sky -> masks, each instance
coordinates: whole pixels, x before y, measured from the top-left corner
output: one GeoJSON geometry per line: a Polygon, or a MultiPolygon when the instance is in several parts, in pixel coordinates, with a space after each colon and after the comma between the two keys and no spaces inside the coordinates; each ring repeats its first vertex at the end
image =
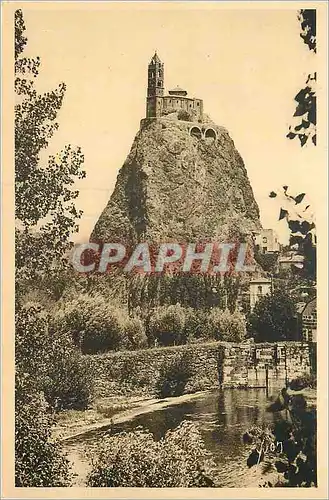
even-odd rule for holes
{"type": "Polygon", "coordinates": [[[312,145],[301,148],[298,140],[290,141],[285,137],[295,109],[293,98],[306,81],[307,74],[315,70],[316,57],[300,39],[296,6],[278,9],[273,2],[270,9],[225,8],[207,4],[187,4],[177,3],[168,8],[163,4],[94,4],[92,9],[83,3],[49,5],[30,8],[28,3],[23,9],[28,39],[26,55],[41,57],[40,73],[36,83],[39,91],[48,91],[64,81],[68,87],[58,118],[60,127],[54,136],[48,149],[49,154],[58,151],[68,143],[81,146],[85,157],[86,178],[77,184],[80,194],[76,205],[84,212],[75,242],[87,241],[94,225],[109,199],[114,187],[118,171],[124,163],[145,112],[148,64],[156,49],[165,67],[165,86],[167,90],[177,85],[186,89],[190,96],[204,99],[204,110],[216,124],[227,128],[239,152],[244,160],[256,200],[259,205],[263,227],[274,229],[284,243],[288,237],[285,221],[278,222],[279,202],[268,197],[269,192],[283,185],[290,185],[292,193],[306,192],[311,203],[319,202],[317,177],[315,173],[322,160],[318,148],[312,145]]]}

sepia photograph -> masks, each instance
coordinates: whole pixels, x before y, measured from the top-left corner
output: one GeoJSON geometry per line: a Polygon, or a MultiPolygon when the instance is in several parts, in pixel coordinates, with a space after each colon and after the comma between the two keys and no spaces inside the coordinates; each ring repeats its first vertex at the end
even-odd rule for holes
{"type": "Polygon", "coordinates": [[[327,108],[326,93],[327,7],[325,2],[50,2],[7,2],[2,5],[3,43],[2,224],[3,228],[2,291],[3,399],[5,406],[2,434],[3,478],[7,484],[2,498],[158,498],[198,498],[297,498],[327,498],[327,321],[327,108]]]}

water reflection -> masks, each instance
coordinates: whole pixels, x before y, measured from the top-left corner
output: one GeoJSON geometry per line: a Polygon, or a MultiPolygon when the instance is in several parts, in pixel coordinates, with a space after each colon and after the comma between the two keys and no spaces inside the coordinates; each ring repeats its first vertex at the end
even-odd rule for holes
{"type": "Polygon", "coordinates": [[[130,431],[137,427],[142,427],[151,431],[156,439],[160,439],[167,430],[176,428],[183,420],[191,420],[198,423],[207,449],[211,452],[215,461],[219,467],[222,485],[229,485],[230,481],[236,480],[237,470],[246,468],[246,457],[247,451],[241,440],[242,434],[253,425],[263,426],[273,422],[274,415],[265,411],[269,401],[265,389],[226,389],[222,391],[214,391],[191,401],[138,416],[124,423],[114,425],[111,429],[94,431],[84,436],[80,443],[89,443],[94,445],[107,433],[114,434],[123,431],[130,431]]]}

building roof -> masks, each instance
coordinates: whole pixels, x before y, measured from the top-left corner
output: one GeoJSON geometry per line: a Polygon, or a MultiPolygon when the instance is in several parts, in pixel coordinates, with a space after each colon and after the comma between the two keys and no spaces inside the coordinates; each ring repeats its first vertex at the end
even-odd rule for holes
{"type": "Polygon", "coordinates": [[[169,94],[172,95],[187,95],[187,91],[183,89],[178,86],[177,86],[173,89],[169,90],[169,94]]]}
{"type": "Polygon", "coordinates": [[[151,64],[157,63],[161,63],[161,61],[158,55],[157,54],[156,50],[155,53],[151,60],[151,64]]]}
{"type": "Polygon", "coordinates": [[[306,304],[302,312],[302,315],[307,314],[305,315],[310,315],[314,313],[315,310],[316,312],[316,304],[317,306],[316,298],[313,298],[312,300],[307,303],[306,304]]]}
{"type": "Polygon", "coordinates": [[[261,278],[263,277],[259,278],[258,278],[250,280],[250,284],[260,284],[271,283],[271,279],[267,278],[261,278]]]}

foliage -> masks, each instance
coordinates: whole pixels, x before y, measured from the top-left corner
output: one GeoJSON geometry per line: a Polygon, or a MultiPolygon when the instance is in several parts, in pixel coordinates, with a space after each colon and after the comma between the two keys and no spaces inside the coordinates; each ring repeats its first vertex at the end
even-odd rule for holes
{"type": "Polygon", "coordinates": [[[226,305],[231,311],[235,310],[239,291],[241,288],[241,278],[234,276],[226,276],[208,275],[187,274],[167,274],[159,275],[155,274],[145,277],[146,276],[137,275],[127,280],[128,294],[128,305],[129,311],[133,311],[137,307],[149,311],[159,306],[180,304],[184,307],[191,307],[194,309],[203,309],[208,310],[212,307],[219,307],[224,308],[226,305]]]}
{"type": "Polygon", "coordinates": [[[304,390],[302,389],[309,388],[316,389],[317,385],[317,381],[316,374],[305,374],[303,375],[298,377],[292,380],[289,384],[289,386],[292,390],[297,391],[304,390]]]}
{"type": "Polygon", "coordinates": [[[317,486],[316,434],[316,409],[307,407],[307,402],[303,394],[294,394],[288,391],[298,386],[297,381],[291,381],[289,389],[283,388],[276,399],[267,410],[273,413],[278,413],[284,410],[289,413],[289,420],[283,419],[277,419],[273,427],[266,430],[255,428],[244,434],[243,439],[246,444],[256,444],[248,458],[247,465],[251,467],[265,460],[275,467],[278,473],[282,474],[282,479],[274,486],[287,487],[306,487],[317,486]],[[275,452],[264,453],[266,443],[273,444],[275,452]]]}
{"type": "Polygon", "coordinates": [[[147,337],[145,333],[145,330],[143,322],[140,318],[136,317],[127,317],[123,322],[123,331],[125,342],[125,347],[130,350],[140,349],[146,347],[147,347],[147,337]]]}
{"type": "Polygon", "coordinates": [[[156,382],[156,390],[160,398],[163,398],[183,395],[187,383],[193,374],[193,355],[188,352],[175,354],[173,358],[164,361],[160,368],[158,378],[156,382]]]}
{"type": "Polygon", "coordinates": [[[154,309],[150,318],[149,325],[149,329],[154,337],[158,342],[162,346],[176,345],[185,343],[185,323],[186,319],[185,310],[180,304],[175,304],[177,305],[161,306],[154,309]]]}
{"type": "Polygon", "coordinates": [[[84,358],[68,336],[59,334],[51,329],[49,322],[49,317],[39,305],[33,304],[27,304],[16,312],[16,328],[15,347],[17,372],[23,377],[28,376],[35,378],[36,383],[35,390],[43,392],[48,403],[56,409],[69,408],[82,409],[87,407],[91,397],[92,387],[92,380],[88,368],[88,361],[84,358]]]}
{"type": "Polygon", "coordinates": [[[281,289],[277,289],[270,295],[265,295],[258,300],[252,312],[249,317],[248,332],[258,342],[269,341],[271,342],[287,340],[294,340],[296,336],[296,311],[295,304],[287,293],[281,289]]]}
{"type": "MultiPolygon", "coordinates": [[[[301,117],[301,122],[293,128],[290,126],[287,138],[292,139],[298,136],[301,146],[304,146],[310,137],[314,145],[316,145],[316,96],[315,87],[317,74],[315,72],[308,75],[306,82],[306,86],[297,93],[294,99],[297,103],[297,105],[294,117],[301,117]]],[[[298,18],[301,24],[301,37],[310,50],[316,53],[316,9],[303,9],[299,11],[298,18]]]]}
{"type": "Polygon", "coordinates": [[[298,18],[301,24],[302,31],[300,35],[303,40],[305,44],[307,44],[309,49],[316,53],[316,9],[302,9],[299,13],[298,18]]]}
{"type": "Polygon", "coordinates": [[[182,109],[178,111],[177,116],[178,120],[187,121],[192,121],[192,115],[187,111],[182,109]]]}
{"type": "Polygon", "coordinates": [[[224,310],[217,308],[213,308],[208,316],[206,329],[209,337],[218,340],[233,342],[241,342],[246,337],[246,324],[244,316],[237,311],[231,313],[228,309],[224,310]]]}
{"type": "Polygon", "coordinates": [[[203,309],[186,308],[185,311],[186,316],[185,319],[185,337],[187,342],[195,341],[197,339],[201,340],[207,336],[207,332],[206,325],[207,319],[209,312],[203,309]]]}
{"type": "Polygon", "coordinates": [[[105,352],[109,350],[116,350],[125,345],[124,337],[123,322],[126,315],[124,311],[112,306],[107,302],[106,298],[98,294],[90,295],[84,294],[80,294],[74,300],[62,302],[54,315],[53,322],[53,328],[67,335],[70,335],[77,346],[79,346],[84,354],[91,354],[105,352]]]}
{"type": "Polygon", "coordinates": [[[76,180],[86,175],[81,169],[83,158],[80,148],[73,149],[69,144],[58,156],[50,156],[46,162],[41,157],[58,126],[56,117],[62,105],[66,85],[60,84],[58,88],[42,95],[36,91],[34,79],[39,75],[40,58],[31,59],[24,57],[24,49],[27,43],[23,14],[20,9],[15,11],[15,215],[15,264],[16,338],[15,457],[15,470],[16,486],[69,486],[70,474],[67,460],[62,456],[60,446],[51,437],[52,420],[42,390],[52,405],[58,400],[60,406],[86,405],[89,394],[82,360],[72,344],[49,334],[47,316],[34,306],[22,306],[24,294],[36,283],[41,284],[45,280],[57,282],[57,278],[67,265],[65,257],[69,247],[69,235],[77,229],[76,221],[80,216],[73,203],[79,193],[71,188],[76,180]]]}
{"type": "Polygon", "coordinates": [[[76,221],[82,214],[75,209],[74,202],[79,192],[71,188],[76,180],[83,178],[86,173],[80,169],[84,159],[80,149],[68,145],[56,156],[50,156],[46,162],[40,157],[58,127],[56,117],[62,105],[66,87],[62,82],[57,89],[41,95],[36,91],[34,79],[38,76],[40,62],[39,58],[31,59],[24,57],[24,49],[27,42],[25,35],[25,27],[22,10],[15,10],[15,89],[16,94],[15,117],[15,188],[16,248],[17,290],[23,281],[42,278],[59,272],[63,265],[63,259],[69,247],[68,239],[71,233],[77,230],[76,221]]]}
{"type": "Polygon", "coordinates": [[[88,478],[87,486],[98,487],[208,487],[215,485],[210,477],[213,465],[207,453],[199,432],[195,424],[188,422],[183,422],[179,427],[172,431],[168,431],[162,439],[156,441],[150,432],[143,430],[106,437],[97,457],[93,462],[93,469],[88,478]]]}
{"type": "Polygon", "coordinates": [[[256,250],[254,255],[256,262],[260,265],[263,270],[267,272],[274,273],[275,271],[278,259],[278,254],[276,253],[262,253],[256,250]]]}
{"type": "MultiPolygon", "coordinates": [[[[300,270],[296,269],[296,273],[301,277],[313,281],[316,279],[316,241],[314,216],[311,210],[310,205],[306,202],[305,193],[301,193],[297,195],[290,195],[288,192],[288,186],[283,186],[283,191],[280,195],[282,205],[279,216],[279,220],[286,220],[288,226],[290,231],[290,248],[295,250],[296,254],[302,255],[304,259],[303,268],[300,270]]],[[[277,198],[277,193],[272,191],[269,196],[272,198],[277,198]]]]}
{"type": "Polygon", "coordinates": [[[15,487],[61,487],[70,486],[72,478],[68,461],[62,454],[59,443],[51,439],[51,427],[53,423],[53,419],[50,413],[50,409],[42,394],[35,391],[29,375],[18,373],[16,377],[15,408],[15,487]]]}

